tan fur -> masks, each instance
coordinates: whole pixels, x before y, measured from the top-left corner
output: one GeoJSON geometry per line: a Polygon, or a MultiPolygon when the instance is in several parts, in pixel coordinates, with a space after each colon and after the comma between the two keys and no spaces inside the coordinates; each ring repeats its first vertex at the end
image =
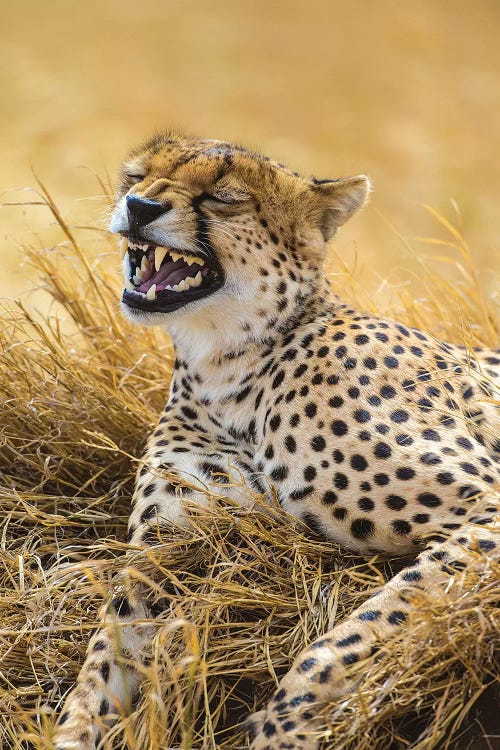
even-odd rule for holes
{"type": "MultiPolygon", "coordinates": [[[[124,297],[123,312],[140,324],[165,326],[175,343],[177,359],[169,401],[148,446],[136,486],[129,527],[132,545],[156,544],[169,535],[169,522],[188,523],[182,500],[206,504],[205,483],[217,480],[221,493],[244,504],[249,496],[237,490],[241,474],[262,494],[275,489],[281,505],[309,525],[314,532],[361,553],[408,554],[414,561],[343,623],[311,645],[283,679],[272,701],[254,720],[256,750],[315,749],[321,730],[318,711],[328,702],[353,688],[358,663],[372,656],[407,621],[412,589],[423,588],[434,597],[466,563],[469,548],[496,555],[494,484],[498,479],[498,415],[491,398],[500,360],[492,351],[472,352],[433,339],[430,335],[357,311],[331,294],[323,271],[326,243],[365,200],[370,186],[365,176],[325,181],[303,178],[262,156],[220,142],[165,135],[134,151],[125,162],[111,228],[126,234],[134,219],[127,211],[126,197],[133,195],[161,204],[162,214],[139,229],[141,240],[217,260],[225,282],[214,292],[167,313],[131,308],[124,297]],[[225,474],[237,481],[225,484],[225,474]]],[[[108,710],[125,705],[136,688],[138,675],[120,667],[120,654],[148,652],[151,627],[134,625],[134,618],[154,617],[155,609],[138,590],[116,592],[101,632],[94,637],[76,689],[69,695],[56,736],[56,745],[63,750],[93,749],[108,710]],[[115,619],[125,625],[120,645],[113,636],[115,619]]],[[[124,259],[124,275],[130,274],[129,256],[124,259]]]]}

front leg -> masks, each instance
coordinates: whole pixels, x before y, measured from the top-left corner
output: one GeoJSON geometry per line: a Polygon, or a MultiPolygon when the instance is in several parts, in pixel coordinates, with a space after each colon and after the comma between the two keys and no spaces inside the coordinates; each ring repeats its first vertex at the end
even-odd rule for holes
{"type": "Polygon", "coordinates": [[[362,676],[364,666],[363,661],[376,654],[382,644],[386,644],[408,622],[413,595],[418,590],[424,590],[427,596],[439,598],[453,575],[465,569],[474,556],[487,554],[497,558],[500,547],[498,533],[492,528],[464,524],[458,532],[443,541],[432,542],[410,565],[393,578],[378,592],[372,596],[345,621],[315,641],[301,653],[280,683],[266,710],[253,715],[246,723],[255,736],[251,750],[316,750],[326,725],[321,715],[328,703],[352,691],[362,676]]]}
{"type": "MultiPolygon", "coordinates": [[[[123,583],[115,589],[111,602],[106,606],[101,618],[103,626],[92,638],[76,685],[67,698],[53,737],[57,750],[94,750],[109,726],[121,715],[128,715],[141,678],[141,664],[148,660],[155,631],[154,619],[158,612],[158,603],[151,601],[145,588],[123,583]]],[[[151,438],[143,464],[138,475],[129,524],[129,539],[133,546],[152,546],[175,533],[175,525],[185,525],[189,522],[183,500],[205,506],[212,492],[243,503],[249,502],[249,494],[243,485],[253,479],[247,457],[241,457],[234,446],[209,439],[205,433],[195,431],[178,419],[169,419],[167,427],[158,429],[151,438]]]]}

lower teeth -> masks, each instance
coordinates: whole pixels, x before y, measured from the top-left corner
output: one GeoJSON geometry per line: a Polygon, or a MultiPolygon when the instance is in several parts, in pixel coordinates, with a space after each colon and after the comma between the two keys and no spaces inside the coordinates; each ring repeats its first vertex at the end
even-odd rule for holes
{"type": "MultiPolygon", "coordinates": [[[[182,280],[177,284],[173,286],[168,285],[164,288],[166,291],[181,292],[188,291],[189,289],[199,287],[201,284],[203,279],[201,271],[198,271],[195,277],[189,276],[182,280]]],[[[156,299],[156,284],[152,284],[146,293],[139,291],[136,287],[140,285],[140,280],[137,273],[132,277],[132,281],[128,280],[125,285],[127,291],[134,291],[145,296],[149,300],[151,301],[156,299]]]]}

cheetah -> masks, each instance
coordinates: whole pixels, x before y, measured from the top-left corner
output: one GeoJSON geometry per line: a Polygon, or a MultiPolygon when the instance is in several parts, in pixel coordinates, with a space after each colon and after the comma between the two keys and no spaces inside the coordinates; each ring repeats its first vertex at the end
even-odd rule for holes
{"type": "MultiPolygon", "coordinates": [[[[375,656],[379,647],[406,626],[414,592],[422,589],[436,598],[472,555],[495,555],[500,447],[494,390],[500,371],[499,351],[472,350],[440,341],[420,330],[356,310],[333,293],[324,272],[327,242],[366,201],[370,186],[366,176],[331,179],[304,178],[271,159],[226,142],[160,133],[130,153],[123,165],[110,229],[121,236],[124,289],[121,305],[126,318],[144,326],[164,326],[174,343],[176,358],[168,402],[150,439],[136,482],[129,522],[129,543],[137,548],[152,546],[190,521],[184,500],[207,505],[206,483],[219,476],[219,494],[239,503],[250,502],[238,489],[242,477],[258,493],[275,493],[282,507],[314,532],[361,555],[379,553],[410,558],[406,566],[339,625],[310,644],[284,676],[266,708],[251,718],[254,750],[311,750],[319,745],[321,707],[354,689],[353,665],[375,656]]],[[[89,750],[96,747],[116,708],[129,705],[139,686],[139,672],[119,666],[119,653],[146,657],[153,635],[151,620],[159,614],[159,605],[135,587],[116,590],[103,614],[103,627],[90,640],[87,656],[74,690],[68,695],[54,733],[57,750],[89,750]]]]}

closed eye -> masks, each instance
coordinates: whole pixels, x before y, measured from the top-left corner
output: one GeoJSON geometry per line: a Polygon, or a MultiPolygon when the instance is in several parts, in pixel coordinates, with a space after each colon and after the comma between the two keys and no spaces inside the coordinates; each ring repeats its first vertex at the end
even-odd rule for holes
{"type": "Polygon", "coordinates": [[[204,194],[203,199],[206,200],[211,200],[221,204],[225,204],[228,205],[241,203],[248,199],[248,195],[239,193],[233,193],[222,191],[209,194],[204,194]]]}
{"type": "Polygon", "coordinates": [[[136,182],[140,182],[145,179],[145,175],[139,174],[137,174],[125,173],[125,178],[128,180],[136,182]]]}

